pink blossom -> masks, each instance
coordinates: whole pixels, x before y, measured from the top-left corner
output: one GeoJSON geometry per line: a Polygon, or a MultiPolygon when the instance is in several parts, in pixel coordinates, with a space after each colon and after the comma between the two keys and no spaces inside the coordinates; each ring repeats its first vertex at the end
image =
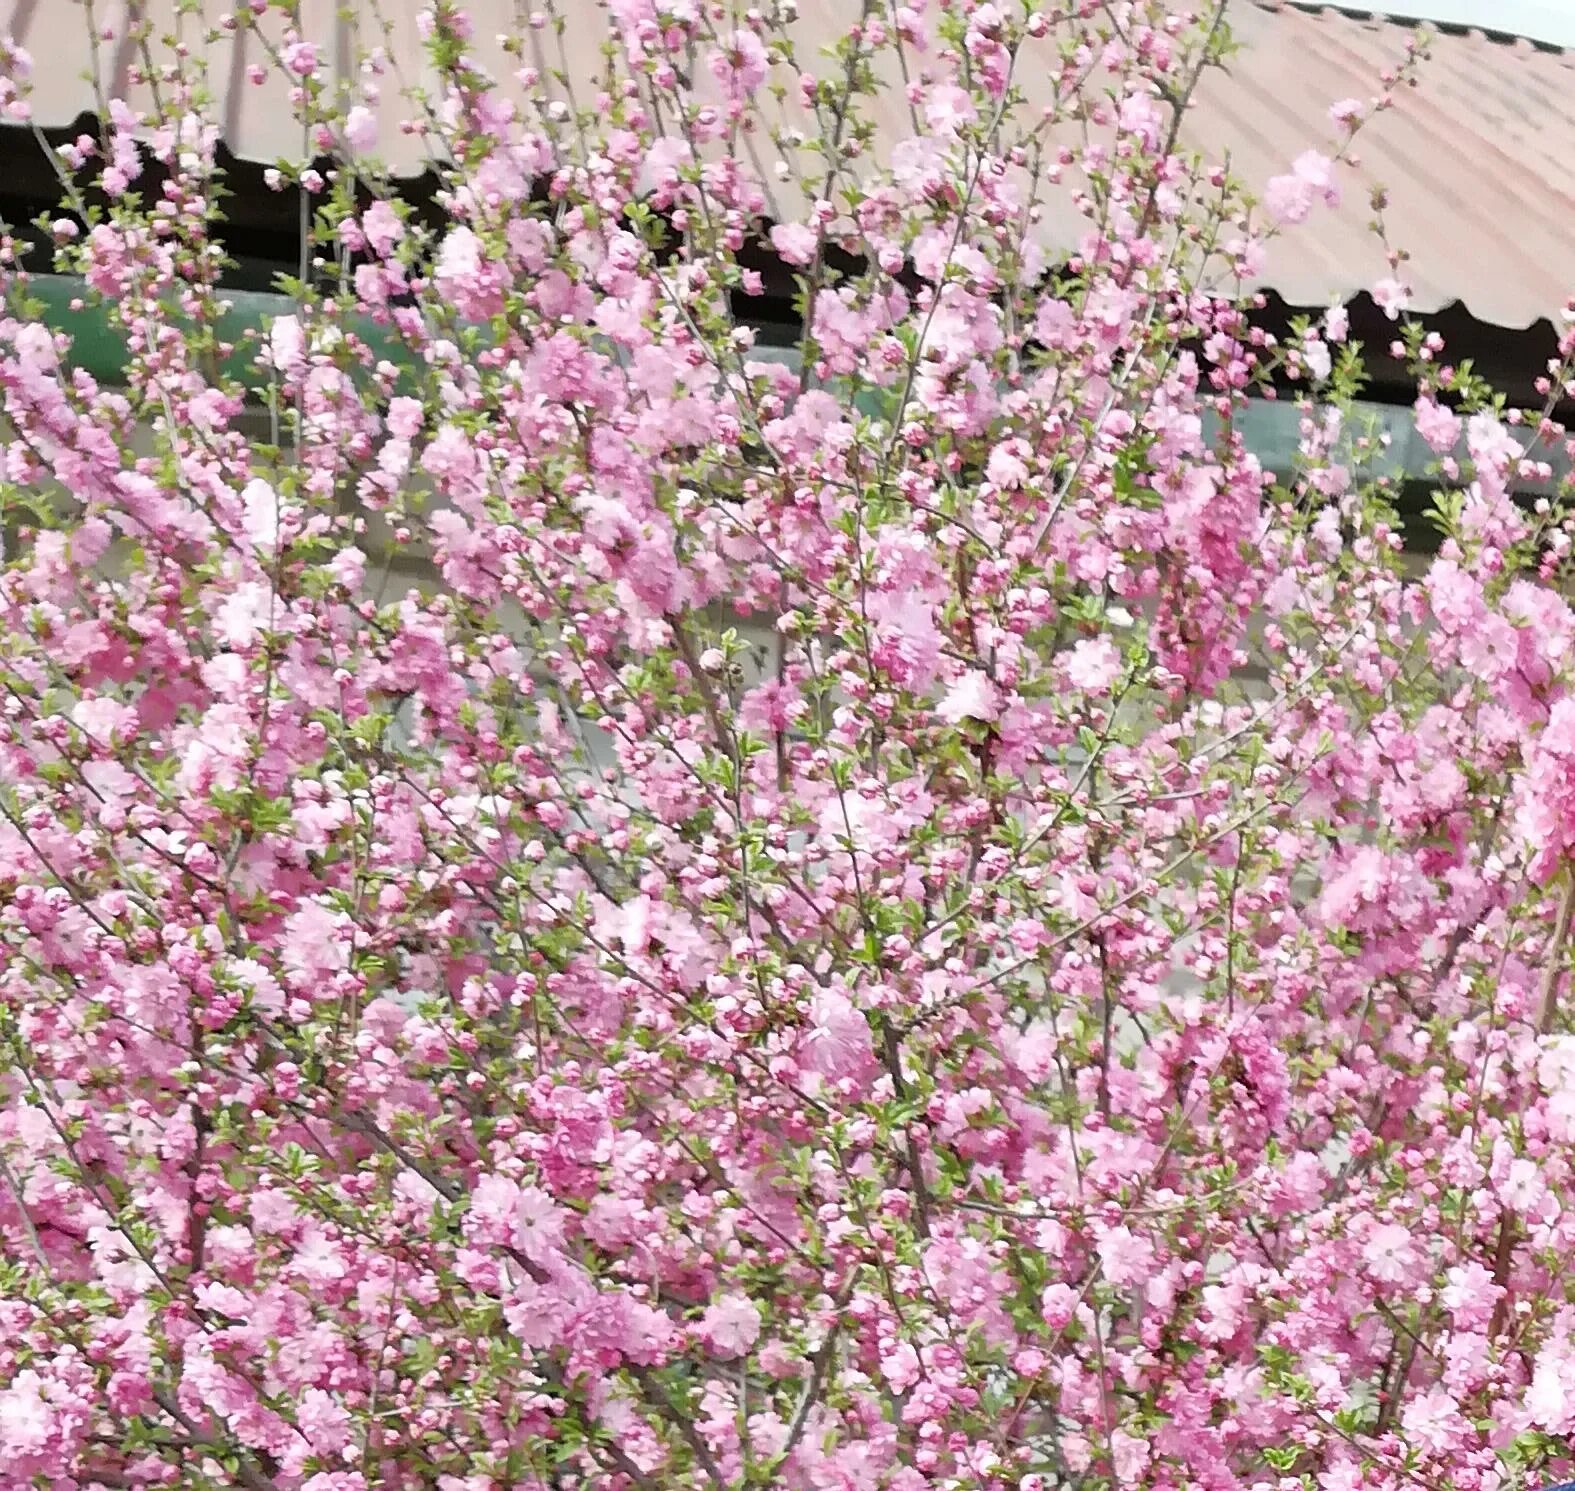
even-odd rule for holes
{"type": "Polygon", "coordinates": [[[1135,1234],[1127,1226],[1117,1226],[1103,1233],[1097,1244],[1097,1251],[1103,1274],[1111,1283],[1120,1286],[1146,1282],[1149,1271],[1154,1267],[1155,1257],[1153,1246],[1145,1239],[1135,1234]]]}
{"type": "Polygon", "coordinates": [[[0,1448],[9,1461],[29,1464],[49,1447],[53,1433],[54,1415],[44,1395],[44,1382],[37,1372],[25,1369],[16,1375],[9,1387],[0,1393],[0,1448]]]}
{"type": "Polygon", "coordinates": [[[1531,1382],[1525,1394],[1524,1407],[1533,1424],[1549,1433],[1563,1435],[1575,1428],[1575,1359],[1567,1343],[1557,1343],[1544,1348],[1536,1358],[1531,1382]]]}
{"type": "Polygon", "coordinates": [[[1386,277],[1375,284],[1371,291],[1374,301],[1390,320],[1394,320],[1410,305],[1411,289],[1393,277],[1386,277]]]}
{"type": "Polygon", "coordinates": [[[345,138],[352,150],[360,154],[367,154],[376,147],[378,136],[377,118],[372,110],[363,105],[356,105],[350,109],[345,118],[344,129],[345,138]]]}
{"type": "Polygon", "coordinates": [[[459,289],[468,289],[479,279],[484,259],[482,246],[474,231],[462,226],[450,230],[440,247],[435,268],[435,277],[440,286],[447,287],[449,293],[459,289]]]}
{"type": "Polygon", "coordinates": [[[1372,1276],[1383,1283],[1395,1284],[1404,1282],[1417,1262],[1416,1248],[1410,1231],[1399,1223],[1387,1223],[1376,1228],[1367,1239],[1362,1250],[1363,1260],[1372,1276]]]}
{"type": "Polygon", "coordinates": [[[786,223],[773,226],[770,235],[772,246],[787,264],[803,267],[813,262],[820,238],[813,228],[801,223],[786,223]]]}
{"type": "Polygon", "coordinates": [[[1035,334],[1039,341],[1050,347],[1065,347],[1072,341],[1076,327],[1076,316],[1071,305],[1066,300],[1050,297],[1040,300],[1035,316],[1035,334]]]}
{"type": "Polygon", "coordinates": [[[390,403],[386,419],[390,434],[401,440],[412,440],[422,427],[424,411],[420,401],[406,397],[396,397],[390,403]]]}
{"type": "Polygon", "coordinates": [[[269,343],[272,366],[282,373],[294,372],[299,365],[304,351],[304,341],[299,322],[295,316],[286,315],[275,318],[269,331],[269,343]]]}
{"type": "Polygon", "coordinates": [[[967,90],[954,84],[931,89],[926,106],[926,123],[935,134],[942,137],[955,134],[960,128],[977,120],[977,111],[967,90]]]}
{"type": "Polygon", "coordinates": [[[905,1392],[916,1384],[922,1376],[922,1366],[917,1352],[913,1346],[906,1342],[894,1342],[881,1359],[881,1375],[894,1392],[905,1392]]]}
{"type": "Polygon", "coordinates": [[[283,956],[285,969],[306,979],[321,979],[348,966],[350,947],[347,936],[352,924],[344,913],[331,910],[316,900],[308,902],[290,916],[286,923],[288,937],[283,956]]]}
{"type": "Polygon", "coordinates": [[[754,92],[765,81],[768,69],[766,48],[757,35],[747,28],[734,31],[721,49],[712,53],[709,60],[711,71],[730,98],[742,100],[754,92]]]}
{"type": "Polygon", "coordinates": [[[999,699],[995,686],[984,672],[972,671],[965,674],[951,685],[936,711],[940,718],[955,725],[965,719],[989,721],[997,718],[999,713],[999,699]]]}
{"type": "Polygon", "coordinates": [[[1068,655],[1066,666],[1067,676],[1075,687],[1094,693],[1107,693],[1121,671],[1121,659],[1119,651],[1107,637],[1077,641],[1068,655]]]}
{"type": "Polygon", "coordinates": [[[515,1213],[522,1193],[517,1183],[503,1176],[488,1175],[481,1178],[472,1189],[466,1226],[478,1240],[502,1244],[512,1241],[515,1213]]]}
{"type": "Polygon", "coordinates": [[[1295,224],[1305,221],[1315,201],[1322,199],[1330,208],[1339,205],[1339,193],[1334,181],[1333,164],[1327,157],[1315,151],[1308,151],[1297,157],[1290,174],[1273,177],[1268,184],[1265,201],[1271,216],[1281,224],[1295,224]]]}
{"type": "Polygon", "coordinates": [[[1533,851],[1532,873],[1545,883],[1575,846],[1575,699],[1567,696],[1555,703],[1546,724],[1529,749],[1529,757],[1516,822],[1533,851]]]}
{"type": "Polygon", "coordinates": [[[305,1391],[296,1410],[296,1421],[304,1436],[311,1442],[314,1452],[320,1455],[330,1454],[344,1447],[350,1439],[350,1416],[346,1409],[326,1392],[316,1388],[305,1391]]]}
{"type": "Polygon", "coordinates": [[[367,242],[380,257],[387,257],[405,235],[404,224],[388,200],[380,199],[370,205],[360,218],[361,230],[367,242]]]}
{"type": "Polygon", "coordinates": [[[1047,1020],[1040,1019],[1031,1022],[1011,1044],[1011,1059],[1028,1080],[1038,1083],[1047,1080],[1055,1070],[1055,1054],[1059,1045],[1053,1023],[1047,1020]]]}
{"type": "Polygon", "coordinates": [[[292,1260],[292,1268],[296,1275],[311,1285],[322,1286],[344,1277],[347,1271],[345,1257],[338,1243],[322,1229],[312,1225],[298,1244],[292,1260]]]}
{"type": "Polygon", "coordinates": [[[765,731],[784,731],[803,715],[805,708],[803,700],[791,686],[773,680],[769,680],[748,693],[741,702],[739,713],[740,722],[748,728],[765,731]]]}
{"type": "Polygon", "coordinates": [[[805,1047],[811,1069],[832,1080],[861,1075],[872,1061],[872,1039],[867,1017],[841,992],[833,989],[817,994],[809,1009],[809,1027],[805,1036],[805,1047]]]}
{"type": "Polygon", "coordinates": [[[1154,150],[1163,137],[1164,110],[1154,93],[1146,89],[1139,89],[1128,94],[1121,102],[1118,115],[1119,126],[1124,131],[1138,136],[1146,150],[1154,150]]]}
{"type": "Polygon", "coordinates": [[[1412,1400],[1402,1413],[1402,1427],[1413,1440],[1435,1451],[1446,1453],[1455,1451],[1469,1440],[1473,1431],[1452,1395],[1442,1387],[1433,1387],[1412,1400]]]}
{"type": "Polygon", "coordinates": [[[522,1189],[514,1211],[513,1245],[518,1248],[528,1257],[540,1262],[552,1256],[562,1246],[564,1222],[561,1212],[549,1193],[539,1187],[531,1186],[522,1189]]]}
{"type": "Polygon", "coordinates": [[[271,552],[277,547],[280,510],[277,494],[269,484],[260,480],[252,480],[242,492],[243,511],[243,529],[248,540],[260,551],[271,552]]]}
{"type": "Polygon", "coordinates": [[[1044,1289],[1041,1300],[1041,1311],[1046,1324],[1053,1330],[1060,1331],[1074,1318],[1078,1302],[1077,1292],[1064,1282],[1054,1282],[1044,1289]]]}
{"type": "Polygon", "coordinates": [[[1447,454],[1453,450],[1460,440],[1461,426],[1459,418],[1432,399],[1423,397],[1418,399],[1415,406],[1417,431],[1437,454],[1447,454]]]}
{"type": "Polygon", "coordinates": [[[313,43],[302,40],[296,40],[286,44],[282,52],[283,60],[287,69],[297,77],[307,78],[313,75],[319,67],[319,59],[317,47],[313,43]]]}
{"type": "Polygon", "coordinates": [[[1146,1439],[1117,1429],[1112,1436],[1112,1445],[1115,1473],[1124,1484],[1134,1484],[1149,1466],[1152,1456],[1152,1447],[1146,1439]]]}
{"type": "Polygon", "coordinates": [[[564,1217],[550,1194],[538,1186],[523,1186],[505,1177],[490,1174],[479,1181],[473,1193],[467,1221],[467,1231],[479,1241],[518,1250],[534,1262],[541,1263],[553,1258],[564,1242],[564,1217]]]}
{"type": "Polygon", "coordinates": [[[127,739],[136,732],[136,713],[134,709],[117,699],[101,696],[81,699],[73,707],[71,717],[76,724],[93,739],[108,744],[127,739]]]}
{"type": "Polygon", "coordinates": [[[739,1293],[723,1296],[708,1307],[700,1325],[700,1333],[715,1354],[726,1359],[745,1355],[760,1337],[761,1325],[759,1309],[750,1301],[739,1293]]]}

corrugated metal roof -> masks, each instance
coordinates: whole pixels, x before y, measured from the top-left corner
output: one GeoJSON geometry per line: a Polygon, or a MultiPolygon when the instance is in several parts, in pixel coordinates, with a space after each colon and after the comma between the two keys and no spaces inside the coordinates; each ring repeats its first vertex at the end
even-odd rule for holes
{"type": "MultiPolygon", "coordinates": [[[[1344,202],[1272,243],[1261,283],[1294,304],[1317,305],[1352,297],[1388,273],[1382,251],[1369,227],[1371,187],[1387,188],[1386,226],[1391,242],[1408,250],[1415,307],[1432,311],[1461,300],[1480,321],[1519,328],[1556,315],[1575,286],[1575,160],[1575,54],[1450,30],[1435,36],[1417,88],[1402,90],[1393,107],[1372,119],[1359,136],[1359,165],[1342,176],[1344,202]]],[[[1326,110],[1338,99],[1367,100],[1381,91],[1380,74],[1402,61],[1411,28],[1389,21],[1265,0],[1234,0],[1228,17],[1240,47],[1225,71],[1205,77],[1183,133],[1188,143],[1223,158],[1256,190],[1287,168],[1298,153],[1333,138],[1326,110]]],[[[87,12],[77,0],[0,0],[0,27],[33,54],[33,114],[43,125],[65,125],[113,95],[146,108],[150,88],[132,75],[144,62],[129,21],[139,13],[152,23],[148,55],[161,67],[175,55],[161,39],[173,31],[203,60],[227,145],[242,159],[271,161],[310,153],[277,68],[260,87],[247,82],[248,66],[269,63],[262,42],[244,29],[210,42],[206,35],[237,0],[202,0],[201,14],[181,14],[182,0],[97,0],[91,10],[100,32],[97,85],[90,81],[87,12]]],[[[415,18],[428,0],[387,0],[348,8],[339,0],[300,0],[301,29],[348,80],[364,50],[381,43],[395,63],[380,108],[380,156],[400,174],[417,174],[430,163],[426,142],[400,125],[411,113],[400,89],[430,84],[415,18]]],[[[570,17],[560,53],[552,34],[520,29],[517,0],[469,0],[478,60],[512,89],[521,59],[587,80],[600,71],[606,17],[599,0],[558,0],[558,11],[570,17]],[[522,56],[511,59],[498,42],[503,34],[524,38],[522,56]]],[[[848,0],[800,0],[795,45],[801,57],[811,56],[851,20],[848,0]]],[[[877,159],[911,128],[899,87],[876,102],[877,159]]],[[[1071,244],[1079,223],[1064,198],[1048,200],[1042,231],[1052,249],[1071,244]]],[[[794,217],[803,202],[764,173],[777,216],[794,217]]],[[[809,121],[770,101],[772,122],[804,128],[809,121]]],[[[1048,68],[1019,73],[1030,96],[1048,68]]],[[[273,15],[265,24],[277,38],[283,23],[273,15]]],[[[769,163],[773,148],[761,141],[761,163],[769,163]]]]}
{"type": "MultiPolygon", "coordinates": [[[[1575,163],[1567,144],[1575,135],[1575,54],[1491,39],[1478,32],[1436,33],[1415,87],[1401,90],[1393,108],[1371,119],[1357,139],[1358,168],[1342,175],[1343,206],[1320,213],[1271,251],[1264,280],[1293,304],[1315,304],[1363,290],[1386,272],[1382,252],[1370,230],[1370,191],[1380,184],[1388,191],[1384,224],[1391,242],[1411,253],[1404,277],[1414,286],[1416,308],[1432,311],[1461,300],[1480,321],[1518,328],[1557,314],[1575,284],[1575,163]]],[[[1195,144],[1215,150],[1228,148],[1238,173],[1257,186],[1278,172],[1326,122],[1319,116],[1335,99],[1371,96],[1378,72],[1400,60],[1410,29],[1382,20],[1282,6],[1237,6],[1233,26],[1244,45],[1225,73],[1206,78],[1192,123],[1195,144]]]]}

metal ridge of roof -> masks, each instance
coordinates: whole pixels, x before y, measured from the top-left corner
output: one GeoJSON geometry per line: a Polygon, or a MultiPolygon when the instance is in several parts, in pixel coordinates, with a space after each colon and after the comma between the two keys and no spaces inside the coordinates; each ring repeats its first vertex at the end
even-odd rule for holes
{"type": "Polygon", "coordinates": [[[1575,6],[1543,0],[1369,0],[1256,0],[1264,9],[1278,9],[1284,4],[1307,12],[1332,11],[1354,18],[1368,18],[1404,25],[1428,24],[1451,31],[1477,32],[1489,39],[1510,42],[1523,40],[1539,48],[1561,51],[1575,48],[1575,6]]]}

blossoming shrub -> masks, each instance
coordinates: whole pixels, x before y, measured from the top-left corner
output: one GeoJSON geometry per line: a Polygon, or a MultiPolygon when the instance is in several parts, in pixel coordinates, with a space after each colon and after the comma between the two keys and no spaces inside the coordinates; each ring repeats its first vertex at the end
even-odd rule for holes
{"type": "MultiPolygon", "coordinates": [[[[318,167],[277,171],[310,233],[291,312],[237,346],[221,337],[219,126],[196,48],[141,27],[155,113],[106,98],[103,130],[64,147],[56,264],[128,342],[124,387],[99,386],[42,317],[12,245],[0,333],[8,555],[0,596],[0,1486],[306,1490],[1298,1488],[1518,1488],[1564,1467],[1575,1414],[1570,956],[1575,747],[1566,509],[1511,496],[1563,433],[1510,415],[1418,329],[1396,322],[1441,475],[1437,560],[1409,564],[1339,310],[1278,342],[1252,327],[1248,291],[1267,237],[1336,199],[1341,161],[1398,68],[1262,192],[1273,216],[1179,142],[1197,78],[1227,54],[1227,17],[1168,15],[1158,0],[840,5],[836,48],[817,55],[786,1],[621,0],[515,17],[503,46],[447,2],[424,17],[426,59],[370,51],[345,90],[283,6],[254,0],[226,20],[265,79],[286,79],[318,167]],[[404,116],[442,168],[447,227],[422,226],[373,157],[404,116]],[[1296,469],[1268,474],[1233,429],[1244,398],[1305,387],[1296,469]],[[798,278],[797,360],[754,346],[763,235],[798,278]]],[[[6,107],[25,118],[28,58],[9,48],[6,107]]],[[[1400,255],[1381,299],[1404,308],[1400,255]]]]}

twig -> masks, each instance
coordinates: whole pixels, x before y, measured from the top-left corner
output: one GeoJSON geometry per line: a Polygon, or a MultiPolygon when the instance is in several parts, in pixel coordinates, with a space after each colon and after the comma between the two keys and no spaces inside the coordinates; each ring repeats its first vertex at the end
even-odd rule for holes
{"type": "Polygon", "coordinates": [[[1556,995],[1559,977],[1563,967],[1565,947],[1575,908],[1575,875],[1566,872],[1539,990],[1536,1020],[1537,1032],[1543,1036],[1550,1032],[1557,1007],[1556,995]]]}
{"type": "Polygon", "coordinates": [[[26,1208],[21,1186],[4,1155],[0,1153],[0,1176],[13,1198],[30,1245],[47,1275],[50,1269],[48,1256],[43,1247],[37,1230],[26,1208]]]}
{"type": "Polygon", "coordinates": [[[851,1297],[855,1276],[850,1276],[834,1298],[835,1315],[825,1337],[811,1359],[811,1374],[796,1405],[779,1461],[786,1461],[800,1441],[807,1427],[809,1416],[820,1397],[830,1370],[841,1325],[841,1313],[851,1297]]]}

